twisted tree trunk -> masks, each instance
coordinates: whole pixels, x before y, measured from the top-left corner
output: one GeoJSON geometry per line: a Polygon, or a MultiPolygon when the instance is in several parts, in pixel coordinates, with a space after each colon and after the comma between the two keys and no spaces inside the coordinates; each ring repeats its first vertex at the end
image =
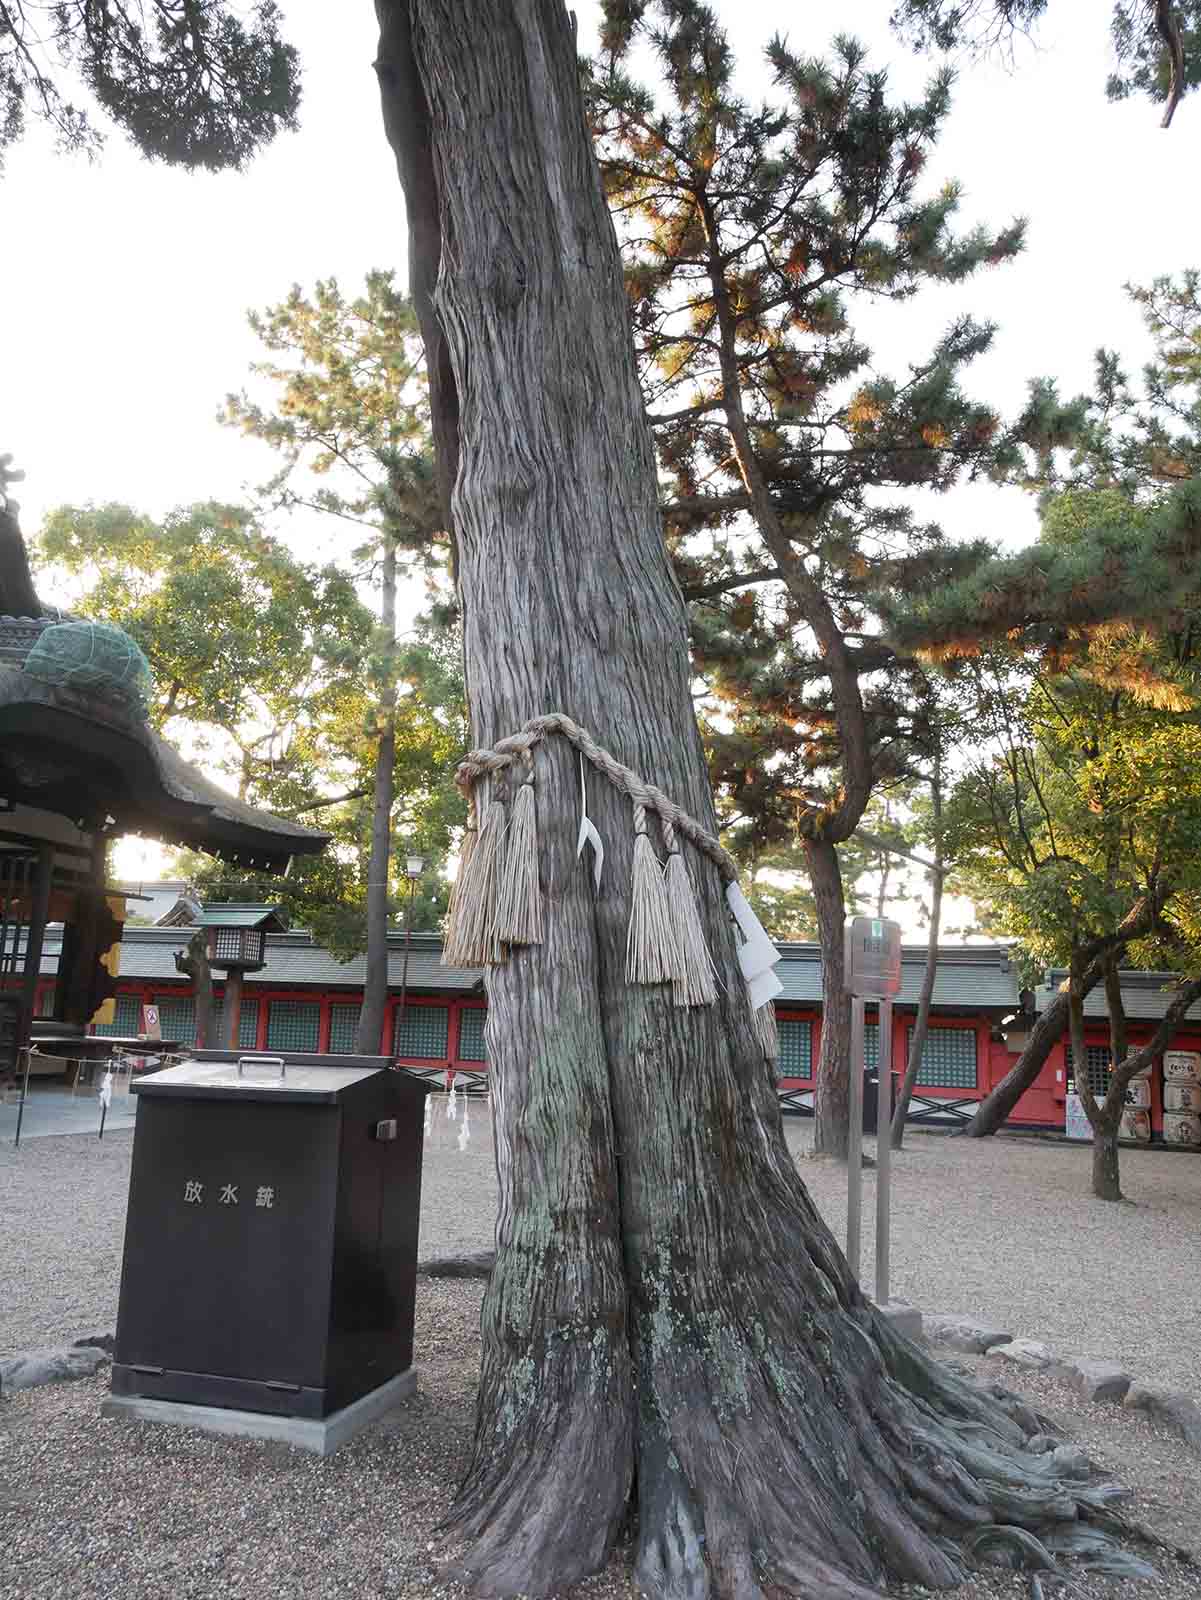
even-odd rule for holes
{"type": "MultiPolygon", "coordinates": [[[[895,1335],[866,1303],[804,1188],[784,1141],[773,1081],[754,1038],[719,882],[708,863],[690,862],[721,997],[711,1008],[676,1009],[667,990],[627,986],[624,976],[632,839],[630,808],[606,782],[591,781],[588,806],[607,846],[600,893],[574,858],[580,782],[575,761],[554,744],[539,754],[537,804],[546,939],[490,971],[488,1029],[500,1198],[496,1265],[485,1296],[480,1394],[472,1459],[451,1516],[466,1545],[456,1570],[481,1594],[553,1594],[600,1566],[614,1545],[637,1473],[639,1583],[662,1600],[761,1600],[771,1585],[808,1600],[868,1600],[889,1577],[947,1587],[960,1572],[948,1535],[991,1523],[1074,1513],[1072,1491],[1032,1465],[1019,1425],[895,1335]]],[[[559,0],[377,0],[384,119],[414,204],[436,197],[438,266],[421,265],[458,393],[454,503],[473,733],[488,745],[539,713],[561,709],[712,829],[714,814],[692,708],[683,605],[661,540],[654,465],[632,358],[618,255],[583,122],[571,29],[559,0]]]]}

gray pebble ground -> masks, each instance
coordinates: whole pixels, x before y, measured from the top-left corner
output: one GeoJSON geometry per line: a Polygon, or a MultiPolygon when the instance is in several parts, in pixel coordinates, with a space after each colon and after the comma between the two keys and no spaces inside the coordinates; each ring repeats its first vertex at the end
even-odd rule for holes
{"type": "MultiPolygon", "coordinates": [[[[107,1376],[20,1393],[0,1402],[0,1600],[323,1600],[327,1597],[439,1597],[459,1593],[439,1577],[437,1521],[462,1470],[471,1439],[481,1286],[475,1282],[422,1280],[417,1317],[418,1394],[327,1462],[279,1446],[213,1439],[189,1431],[99,1419],[107,1376]]],[[[1201,1158],[1136,1152],[1122,1157],[1129,1205],[1108,1206],[1087,1196],[1088,1151],[1010,1140],[970,1141],[912,1134],[895,1172],[894,1291],[927,1308],[968,1312],[1071,1354],[1114,1357],[1147,1380],[1199,1394],[1201,1158]]],[[[45,1138],[0,1150],[0,1355],[113,1328],[131,1134],[117,1133],[100,1142],[86,1137],[45,1138]]],[[[955,1358],[1012,1386],[1066,1427],[1093,1457],[1136,1491],[1133,1512],[1173,1545],[1201,1544],[1201,1459],[1156,1423],[1115,1407],[1090,1405],[1047,1377],[1004,1370],[996,1359],[955,1358]]],[[[466,1152],[439,1099],[426,1155],[421,1253],[446,1254],[489,1247],[496,1209],[486,1107],[475,1102],[466,1152]]],[[[1156,1579],[1119,1585],[1092,1575],[1074,1580],[1073,1600],[1199,1600],[1201,1571],[1166,1558],[1156,1579]]],[[[843,1227],[845,1170],[807,1157],[811,1123],[791,1121],[786,1128],[806,1181],[837,1234],[843,1227]]],[[[963,1600],[1028,1600],[1027,1580],[986,1573],[957,1591],[963,1600]]],[[[621,1551],[606,1571],[573,1592],[573,1597],[635,1595],[621,1551]]],[[[865,1266],[870,1262],[873,1173],[865,1173],[865,1266]]]]}

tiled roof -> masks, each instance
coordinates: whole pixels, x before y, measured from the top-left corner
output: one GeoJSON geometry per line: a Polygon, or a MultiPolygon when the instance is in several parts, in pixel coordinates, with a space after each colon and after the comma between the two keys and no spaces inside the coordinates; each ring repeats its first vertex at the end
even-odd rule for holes
{"type": "Polygon", "coordinates": [[[199,924],[205,926],[258,928],[262,927],[282,930],[286,927],[279,905],[228,902],[206,904],[200,913],[199,924]]]}
{"type": "MultiPolygon", "coordinates": [[[[1018,983],[1007,945],[966,945],[962,946],[940,946],[932,1005],[939,1009],[987,1008],[1008,1011],[1018,1009],[1018,983]]],[[[818,945],[781,943],[781,961],[776,970],[784,988],[776,1003],[821,1004],[821,965],[818,945]]],[[[916,1007],[925,971],[926,946],[906,946],[902,953],[902,988],[894,1003],[916,1007]]]]}
{"type": "MultiPolygon", "coordinates": [[[[941,1010],[984,1008],[1002,1013],[1018,1009],[1017,980],[1006,946],[941,946],[933,1002],[941,1010]]],[[[361,989],[365,980],[366,959],[363,954],[341,963],[304,930],[266,936],[266,966],[249,981],[249,987],[361,989]]],[[[158,927],[128,927],[122,943],[120,978],[181,983],[173,954],[185,946],[190,930],[158,927]]],[[[480,970],[443,968],[440,964],[441,939],[434,933],[412,934],[407,982],[410,992],[478,993],[484,976],[480,970]]],[[[817,944],[780,944],[781,960],[776,970],[784,986],[778,1004],[820,1004],[821,962],[817,944]]],[[[924,946],[907,947],[903,952],[902,989],[896,1003],[916,1006],[927,957],[924,946]]],[[[400,989],[404,963],[404,935],[396,931],[389,934],[388,987],[400,989]]],[[[56,971],[59,930],[48,929],[43,971],[56,971]]]]}
{"type": "MultiPolygon", "coordinates": [[[[1131,1020],[1157,1020],[1163,1017],[1173,997],[1177,975],[1172,973],[1123,970],[1121,974],[1121,989],[1126,1017],[1131,1020]]],[[[1035,990],[1035,1007],[1038,1012],[1045,1010],[1068,976],[1066,969],[1054,969],[1047,974],[1046,981],[1035,990]]],[[[1086,1018],[1108,1019],[1109,1014],[1104,985],[1099,983],[1085,998],[1084,1009],[1086,1018]]],[[[1190,1007],[1185,1016],[1190,1020],[1201,1020],[1201,999],[1190,1007]]]]}

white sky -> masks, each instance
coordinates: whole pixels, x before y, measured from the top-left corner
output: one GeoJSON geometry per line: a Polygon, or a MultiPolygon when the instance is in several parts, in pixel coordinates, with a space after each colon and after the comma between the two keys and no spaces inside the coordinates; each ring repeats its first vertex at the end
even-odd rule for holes
{"type": "MultiPolygon", "coordinates": [[[[243,174],[190,175],[148,165],[114,133],[99,164],[54,155],[38,131],[10,154],[0,186],[4,239],[3,343],[0,347],[0,443],[29,474],[20,494],[26,534],[59,502],[121,500],[155,514],[200,498],[234,498],[271,471],[271,452],[218,425],[214,416],[227,390],[241,386],[256,349],[244,312],[283,299],[290,285],[332,275],[354,290],[370,267],[392,266],[406,283],[404,215],[399,185],[382,130],[373,71],[375,28],[371,4],[324,6],[284,0],[288,34],[300,47],[306,73],[301,131],[280,139],[243,174]]],[[[1021,45],[1015,75],[998,63],[964,65],[953,114],[928,175],[932,185],[953,174],[965,185],[964,223],[1030,218],[1025,258],[873,320],[869,331],[886,370],[918,358],[953,315],[968,309],[1002,324],[995,349],[974,368],[973,390],[1009,412],[1021,405],[1028,376],[1054,375],[1067,395],[1089,385],[1093,350],[1102,341],[1124,351],[1135,369],[1147,353],[1139,319],[1124,297],[1122,284],[1201,264],[1196,195],[1201,96],[1185,99],[1169,132],[1159,130],[1157,108],[1140,99],[1111,107],[1102,93],[1109,62],[1107,7],[1057,0],[1035,47],[1021,45]]],[[[839,29],[860,36],[900,92],[917,93],[932,64],[912,56],[888,32],[889,0],[865,0],[794,8],[769,0],[716,0],[735,37],[747,96],[769,93],[761,48],[782,27],[797,48],[817,54],[839,29]]],[[[979,488],[945,496],[939,511],[953,532],[1014,540],[1031,534],[1031,510],[1018,494],[979,488]]],[[[334,555],[334,527],[280,529],[308,553],[334,555]]],[[[577,0],[582,48],[593,43],[598,6],[577,0]]]]}

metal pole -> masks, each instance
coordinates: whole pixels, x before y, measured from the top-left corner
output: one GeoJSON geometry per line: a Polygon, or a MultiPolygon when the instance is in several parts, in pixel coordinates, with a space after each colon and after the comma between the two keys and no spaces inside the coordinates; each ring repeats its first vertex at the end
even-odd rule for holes
{"type": "Polygon", "coordinates": [[[31,1047],[24,1047],[25,1065],[21,1095],[18,1107],[18,1115],[14,1147],[19,1148],[25,1103],[28,1097],[28,1088],[31,1058],[31,1047]]]}
{"type": "Polygon", "coordinates": [[[849,1078],[848,1202],[847,1213],[847,1260],[853,1278],[858,1281],[860,1274],[862,1195],[863,1083],[865,1060],[865,1003],[862,997],[852,997],[852,1021],[849,1078]]]}
{"type": "Polygon", "coordinates": [[[880,998],[878,1008],[878,1078],[876,1224],[876,1304],[883,1307],[889,1300],[890,1247],[890,1185],[891,1151],[893,1026],[893,999],[889,996],[880,998]]]}

